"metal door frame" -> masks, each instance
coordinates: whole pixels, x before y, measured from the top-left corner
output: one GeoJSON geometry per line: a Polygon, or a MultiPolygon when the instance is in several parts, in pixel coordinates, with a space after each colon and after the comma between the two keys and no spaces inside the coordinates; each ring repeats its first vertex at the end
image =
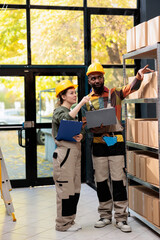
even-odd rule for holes
{"type": "MultiPolygon", "coordinates": [[[[43,185],[54,184],[52,177],[47,177],[37,178],[37,151],[36,128],[51,128],[51,123],[36,123],[36,111],[35,80],[36,76],[78,76],[78,99],[80,100],[85,94],[85,88],[87,85],[87,80],[85,75],[86,67],[80,66],[72,67],[74,66],[59,67],[43,66],[45,67],[36,68],[32,67],[28,68],[29,67],[23,68],[14,68],[10,67],[9,69],[4,67],[0,72],[0,76],[9,76],[13,77],[20,76],[24,76],[25,94],[24,92],[25,104],[25,121],[34,121],[36,125],[32,128],[26,130],[26,139],[29,139],[29,145],[26,149],[25,155],[26,159],[26,179],[19,179],[11,180],[12,187],[23,187],[43,185]]],[[[85,180],[85,153],[83,145],[82,158],[82,182],[86,181],[85,180]]],[[[10,125],[6,127],[0,127],[0,130],[17,130],[23,127],[19,124],[15,125],[10,125]]],[[[81,121],[81,113],[79,112],[78,116],[81,121]]]]}

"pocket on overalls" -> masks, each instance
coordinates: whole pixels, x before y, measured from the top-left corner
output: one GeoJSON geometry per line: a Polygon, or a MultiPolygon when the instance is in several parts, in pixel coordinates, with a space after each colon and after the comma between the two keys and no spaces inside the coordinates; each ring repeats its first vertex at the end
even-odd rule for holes
{"type": "Polygon", "coordinates": [[[66,180],[57,180],[56,183],[57,187],[58,186],[57,188],[58,194],[61,199],[68,199],[71,194],[73,195],[73,191],[71,191],[70,187],[71,187],[68,181],[66,180]]]}
{"type": "Polygon", "coordinates": [[[53,155],[53,175],[54,181],[58,181],[56,180],[62,181],[60,180],[64,181],[65,180],[66,182],[66,179],[64,179],[66,174],[65,173],[65,169],[63,167],[65,164],[68,158],[70,151],[70,150],[71,149],[67,148],[60,147],[56,149],[53,155]]]}
{"type": "Polygon", "coordinates": [[[62,162],[60,163],[60,167],[62,167],[65,163],[68,157],[70,152],[70,148],[68,148],[65,156],[62,162]]]}
{"type": "Polygon", "coordinates": [[[55,182],[58,177],[59,175],[60,170],[59,172],[59,162],[57,161],[58,155],[58,153],[56,151],[55,149],[55,152],[53,154],[53,178],[55,182]]]}

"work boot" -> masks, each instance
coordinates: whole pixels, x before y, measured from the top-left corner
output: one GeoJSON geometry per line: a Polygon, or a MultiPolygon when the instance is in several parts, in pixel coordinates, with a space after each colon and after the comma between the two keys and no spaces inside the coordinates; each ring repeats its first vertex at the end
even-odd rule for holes
{"type": "Polygon", "coordinates": [[[126,221],[121,221],[123,222],[116,222],[116,225],[114,225],[122,231],[125,232],[131,232],[132,230],[130,226],[128,225],[126,221]]]}
{"type": "Polygon", "coordinates": [[[101,218],[95,223],[94,227],[97,228],[101,228],[109,224],[111,224],[111,220],[109,219],[101,218]]]}

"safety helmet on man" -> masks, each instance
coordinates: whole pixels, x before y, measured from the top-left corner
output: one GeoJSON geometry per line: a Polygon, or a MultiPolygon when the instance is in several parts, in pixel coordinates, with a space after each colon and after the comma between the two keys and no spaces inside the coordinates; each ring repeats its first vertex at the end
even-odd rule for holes
{"type": "Polygon", "coordinates": [[[88,68],[86,75],[88,76],[90,74],[94,72],[100,72],[104,74],[105,74],[104,69],[100,63],[96,62],[97,63],[92,63],[88,68]]]}
{"type": "Polygon", "coordinates": [[[59,93],[67,89],[68,88],[76,88],[79,86],[75,84],[74,84],[69,80],[65,80],[61,81],[61,82],[57,84],[56,91],[56,98],[59,94],[59,93]]]}

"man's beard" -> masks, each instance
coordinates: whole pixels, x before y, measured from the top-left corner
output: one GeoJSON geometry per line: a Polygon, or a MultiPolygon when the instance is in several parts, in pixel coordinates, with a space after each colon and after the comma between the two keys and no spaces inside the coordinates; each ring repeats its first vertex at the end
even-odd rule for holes
{"type": "Polygon", "coordinates": [[[97,87],[96,85],[92,85],[92,87],[94,90],[95,94],[100,95],[103,93],[104,89],[104,83],[102,83],[101,86],[97,87]]]}

